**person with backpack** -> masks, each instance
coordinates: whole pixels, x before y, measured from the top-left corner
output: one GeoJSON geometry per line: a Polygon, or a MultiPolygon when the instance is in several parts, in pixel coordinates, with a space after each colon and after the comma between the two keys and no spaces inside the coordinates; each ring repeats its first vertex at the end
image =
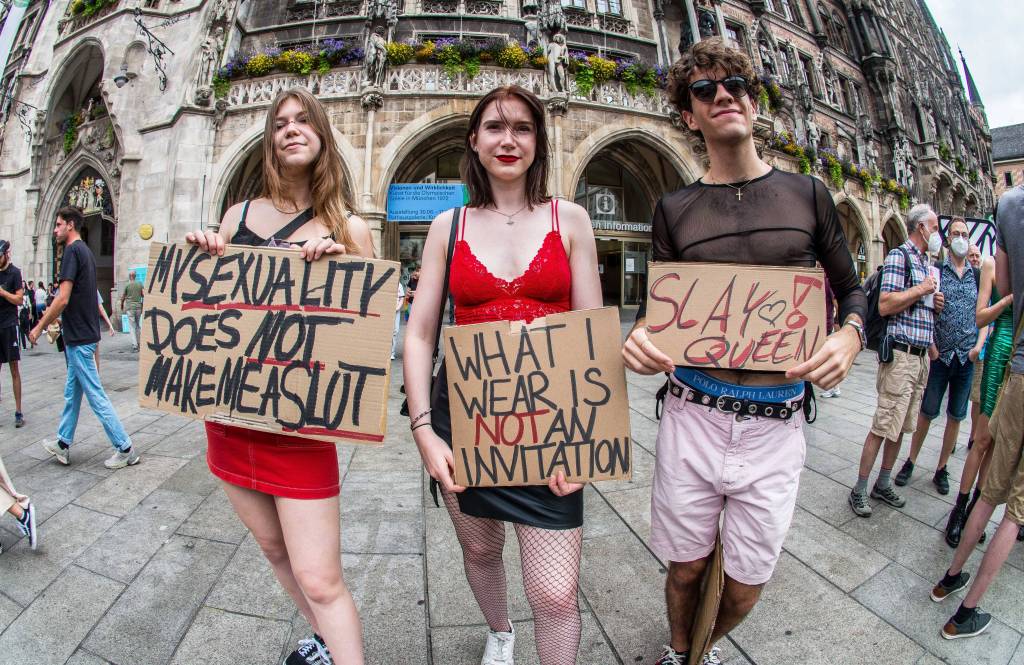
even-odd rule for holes
{"type": "Polygon", "coordinates": [[[896,485],[905,486],[911,479],[918,456],[931,423],[938,415],[942,401],[948,388],[949,396],[942,448],[932,481],[940,495],[949,494],[949,476],[946,465],[959,434],[961,422],[966,419],[969,393],[973,377],[974,364],[981,352],[975,320],[975,310],[978,297],[979,277],[976,270],[967,263],[966,258],[969,247],[969,229],[963,217],[953,217],[947,230],[947,240],[950,252],[939,266],[940,291],[943,295],[944,307],[935,322],[934,345],[939,356],[931,361],[928,380],[912,441],[910,453],[895,480],[896,485]]]}
{"type": "Polygon", "coordinates": [[[855,515],[869,518],[873,510],[868,500],[867,482],[883,442],[885,447],[879,475],[869,495],[897,508],[905,506],[905,499],[894,490],[891,477],[892,469],[897,459],[904,434],[913,432],[929,372],[928,356],[935,351],[932,345],[935,315],[943,309],[944,297],[929,269],[928,254],[938,253],[942,245],[937,215],[927,204],[917,204],[910,209],[906,222],[908,239],[887,255],[876,286],[872,288],[868,298],[868,347],[879,351],[879,367],[876,383],[878,398],[876,412],[862,450],[857,482],[847,500],[855,515]]]}

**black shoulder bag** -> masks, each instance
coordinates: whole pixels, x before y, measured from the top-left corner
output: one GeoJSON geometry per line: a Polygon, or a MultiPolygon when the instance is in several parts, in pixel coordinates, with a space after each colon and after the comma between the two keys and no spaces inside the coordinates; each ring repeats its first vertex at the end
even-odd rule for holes
{"type": "MultiPolygon", "coordinates": [[[[439,354],[439,345],[444,312],[448,297],[450,270],[454,249],[456,242],[461,207],[456,207],[453,212],[451,227],[447,249],[445,273],[441,295],[432,359],[432,385],[437,375],[437,358],[439,354]]],[[[404,416],[410,416],[407,397],[401,405],[400,414],[404,416]]],[[[405,394],[404,382],[400,391],[405,394]]],[[[433,395],[433,384],[431,392],[433,395]]]]}

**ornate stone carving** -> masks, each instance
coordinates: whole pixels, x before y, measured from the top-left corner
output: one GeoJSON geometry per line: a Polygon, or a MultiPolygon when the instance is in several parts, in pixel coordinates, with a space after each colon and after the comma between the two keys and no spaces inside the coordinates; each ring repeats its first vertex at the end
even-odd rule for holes
{"type": "Polygon", "coordinates": [[[550,90],[562,93],[567,93],[569,89],[568,72],[569,58],[564,36],[560,34],[555,34],[545,49],[545,53],[547,60],[547,82],[550,90]]]}
{"type": "Polygon", "coordinates": [[[201,106],[208,106],[212,97],[212,82],[220,62],[224,40],[224,28],[218,25],[204,41],[200,49],[200,60],[199,69],[195,81],[196,90],[194,96],[194,102],[201,106]]]}
{"type": "Polygon", "coordinates": [[[378,26],[371,34],[367,43],[363,71],[363,87],[368,87],[380,89],[383,85],[387,66],[387,49],[383,27],[378,26]]]}
{"type": "Polygon", "coordinates": [[[424,0],[421,6],[424,13],[433,14],[454,14],[458,12],[458,0],[424,0]]]}
{"type": "Polygon", "coordinates": [[[629,20],[618,16],[606,14],[598,14],[598,20],[600,28],[609,32],[621,34],[630,34],[631,24],[629,20]]]}
{"type": "Polygon", "coordinates": [[[497,16],[501,16],[502,7],[503,3],[499,0],[466,0],[466,13],[472,15],[497,16]]]}
{"type": "Polygon", "coordinates": [[[563,115],[567,112],[569,103],[569,98],[568,94],[559,94],[557,93],[548,99],[546,105],[549,112],[553,115],[563,115]]]}
{"type": "Polygon", "coordinates": [[[585,10],[573,7],[569,7],[563,12],[565,21],[568,25],[572,25],[582,27],[593,27],[593,16],[585,10]]]}
{"type": "Polygon", "coordinates": [[[366,89],[365,89],[360,98],[360,102],[363,109],[367,111],[374,110],[379,110],[383,104],[383,91],[378,87],[371,87],[366,89]]]}
{"type": "Polygon", "coordinates": [[[571,8],[564,8],[559,0],[540,0],[539,21],[540,30],[544,33],[551,35],[567,32],[569,19],[570,15],[576,14],[578,10],[571,8]]]}

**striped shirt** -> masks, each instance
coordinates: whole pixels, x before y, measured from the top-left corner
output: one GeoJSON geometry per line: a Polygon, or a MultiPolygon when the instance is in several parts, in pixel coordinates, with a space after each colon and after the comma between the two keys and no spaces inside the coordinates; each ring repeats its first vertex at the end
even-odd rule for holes
{"type": "MultiPolygon", "coordinates": [[[[908,240],[900,246],[909,254],[912,273],[910,280],[906,280],[906,261],[899,247],[889,252],[884,262],[881,279],[880,293],[901,292],[922,282],[928,274],[928,265],[927,256],[908,240]]],[[[922,298],[915,302],[908,308],[889,317],[887,334],[893,335],[896,341],[916,347],[927,347],[932,343],[934,327],[934,312],[924,304],[922,298]]]]}

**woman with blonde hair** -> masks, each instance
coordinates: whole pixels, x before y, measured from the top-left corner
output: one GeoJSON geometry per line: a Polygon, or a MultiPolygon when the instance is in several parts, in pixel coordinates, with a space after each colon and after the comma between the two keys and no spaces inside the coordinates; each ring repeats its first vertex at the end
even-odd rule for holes
{"type": "Polygon", "coordinates": [[[429,475],[440,487],[462,549],[466,577],[489,627],[481,665],[512,665],[515,632],[508,615],[505,571],[502,556],[507,522],[511,523],[519,541],[525,592],[533,613],[536,647],[541,665],[575,665],[580,640],[581,622],[577,599],[583,516],[582,484],[568,483],[560,472],[544,487],[462,488],[454,483],[446,377],[441,374],[434,380],[435,395],[431,395],[431,358],[442,305],[447,259],[451,255],[450,282],[457,325],[498,321],[528,321],[554,313],[602,306],[593,228],[586,210],[576,204],[551,198],[545,190],[549,163],[544,106],[536,96],[519,86],[504,86],[491,91],[480,100],[471,116],[461,171],[470,196],[469,207],[443,213],[433,220],[424,248],[415,306],[409,322],[404,351],[405,380],[414,438],[429,475]]]}
{"type": "MultiPolygon", "coordinates": [[[[347,665],[363,664],[362,631],[357,609],[342,577],[340,546],[339,505],[340,482],[335,444],[207,422],[207,462],[212,473],[223,481],[223,487],[238,516],[254,536],[280,582],[314,630],[314,636],[300,641],[298,647],[285,661],[285,665],[331,665],[333,653],[347,665]]],[[[353,214],[340,156],[323,105],[305,88],[293,88],[279,93],[268,110],[263,140],[263,190],[259,198],[234,205],[224,213],[219,229],[187,233],[186,241],[216,255],[223,255],[226,244],[296,248],[308,262],[326,255],[343,254],[374,257],[374,247],[367,223],[353,214]]]]}

